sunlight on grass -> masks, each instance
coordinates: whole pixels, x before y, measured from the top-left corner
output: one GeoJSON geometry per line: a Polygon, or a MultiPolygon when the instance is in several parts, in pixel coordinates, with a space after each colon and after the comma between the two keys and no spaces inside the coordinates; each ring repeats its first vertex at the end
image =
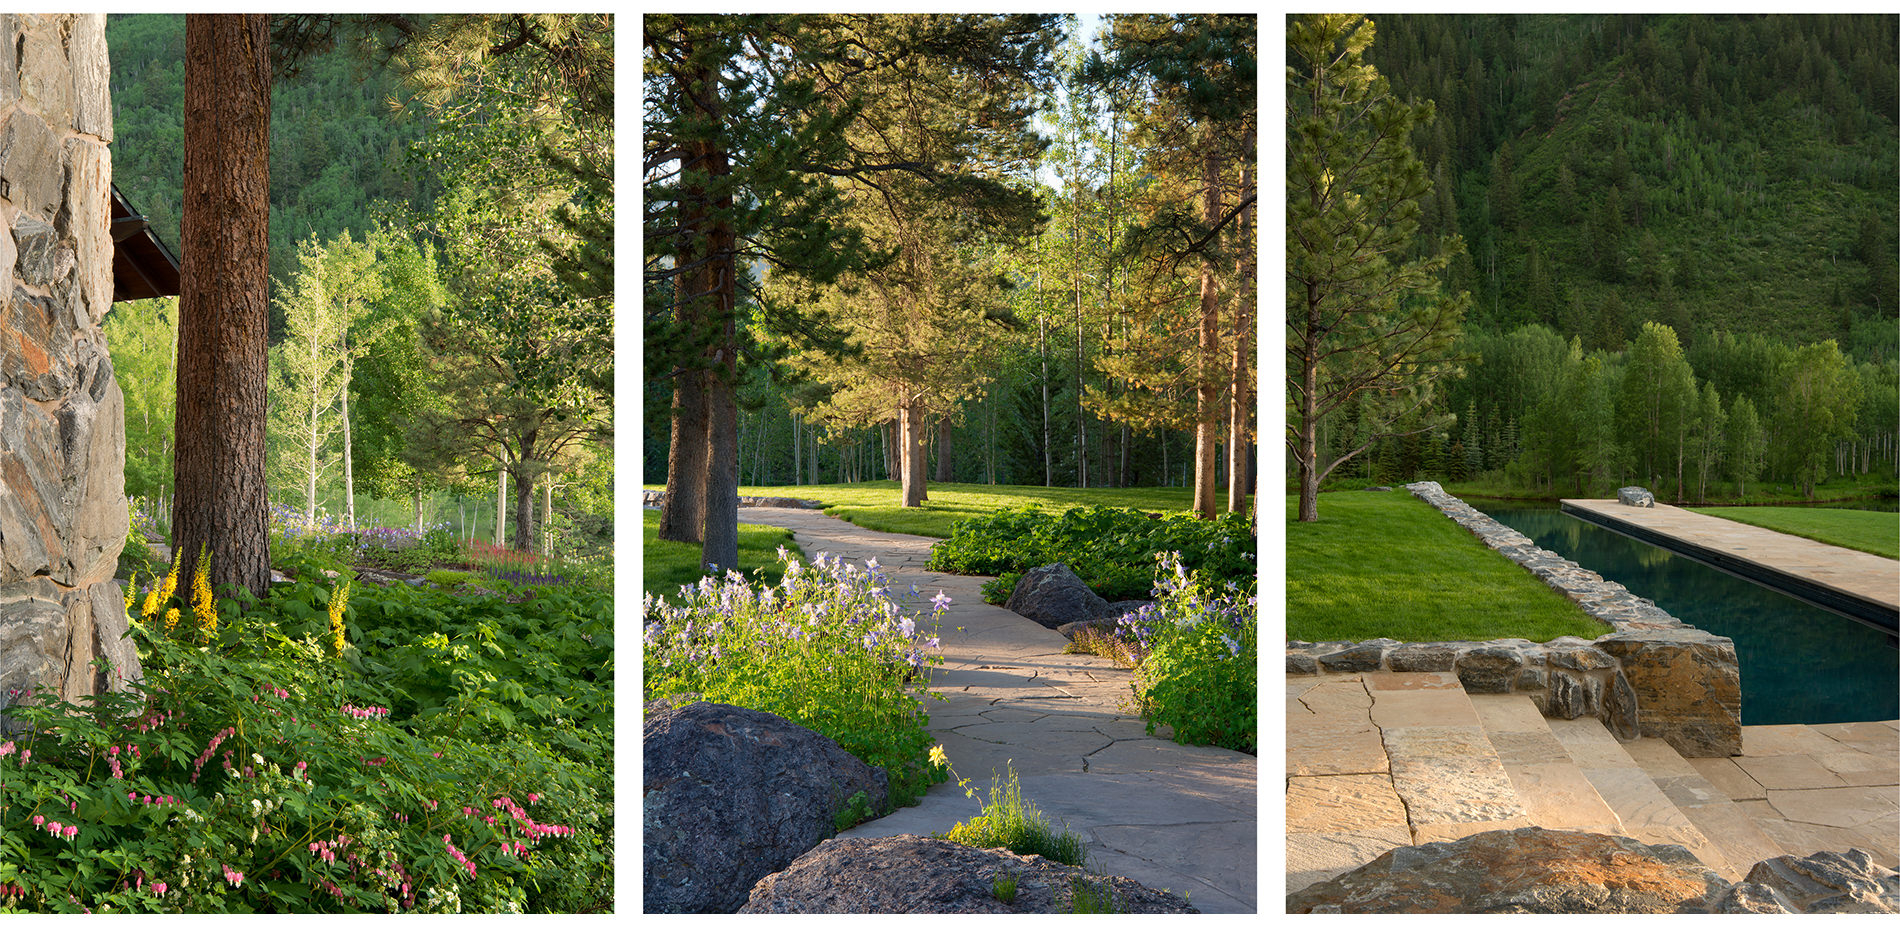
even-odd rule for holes
{"type": "MultiPolygon", "coordinates": [[[[642,585],[644,593],[665,597],[676,605],[679,601],[677,593],[680,586],[695,583],[704,575],[700,569],[701,547],[694,543],[657,540],[659,512],[643,509],[642,585]]],[[[766,585],[776,584],[783,575],[784,566],[776,557],[776,548],[782,546],[804,558],[790,530],[771,526],[740,523],[738,529],[740,571],[748,577],[762,576],[766,585]]]]}
{"type": "Polygon", "coordinates": [[[1900,560],[1900,517],[1893,512],[1793,507],[1693,507],[1686,510],[1760,527],[1837,546],[1900,560]]]}
{"type": "Polygon", "coordinates": [[[1287,636],[1289,640],[1364,640],[1383,637],[1404,641],[1484,640],[1517,637],[1542,642],[1565,634],[1592,639],[1610,632],[1609,626],[1588,617],[1578,606],[1496,552],[1427,504],[1404,492],[1352,492],[1322,494],[1319,523],[1297,523],[1297,495],[1287,498],[1287,636]]]}
{"type": "MultiPolygon", "coordinates": [[[[1125,507],[1151,511],[1187,510],[1192,504],[1192,489],[1177,487],[1151,487],[1128,489],[1111,489],[947,483],[929,483],[928,498],[921,507],[909,509],[899,506],[900,484],[891,480],[854,483],[789,486],[746,486],[739,489],[740,496],[771,496],[818,500],[824,504],[826,513],[872,530],[942,538],[949,536],[952,523],[961,518],[988,514],[1000,509],[1039,504],[1053,513],[1090,505],[1125,507]]],[[[648,485],[646,489],[663,490],[664,485],[648,485]]]]}

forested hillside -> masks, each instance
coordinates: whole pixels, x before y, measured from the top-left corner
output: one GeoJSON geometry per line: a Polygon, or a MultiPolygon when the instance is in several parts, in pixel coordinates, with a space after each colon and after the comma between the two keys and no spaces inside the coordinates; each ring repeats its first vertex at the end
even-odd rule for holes
{"type": "MultiPolygon", "coordinates": [[[[274,293],[295,268],[297,243],[313,234],[327,240],[347,228],[360,240],[372,226],[378,204],[403,204],[425,213],[441,187],[426,163],[409,155],[429,126],[428,114],[405,104],[411,95],[391,68],[379,67],[352,48],[339,48],[310,58],[294,75],[279,77],[272,89],[270,269],[274,293]]],[[[177,254],[181,199],[184,17],[170,14],[113,14],[107,24],[115,134],[112,150],[114,180],[130,201],[150,219],[157,234],[177,254]]],[[[273,336],[281,332],[282,314],[273,312],[273,336]]]]}
{"type": "Polygon", "coordinates": [[[1464,243],[1444,274],[1447,289],[1472,297],[1443,360],[1458,369],[1426,390],[1429,401],[1403,420],[1373,427],[1363,397],[1320,424],[1321,466],[1370,441],[1370,449],[1333,473],[1355,478],[1485,480],[1494,486],[1578,495],[1638,482],[1670,498],[1892,494],[1900,455],[1900,134],[1900,65],[1894,16],[1375,16],[1376,36],[1364,54],[1396,98],[1431,102],[1434,113],[1409,139],[1431,187],[1420,199],[1416,252],[1455,235],[1464,243]]]}
{"type": "MultiPolygon", "coordinates": [[[[373,18],[339,15],[275,18],[270,152],[268,485],[272,499],[308,521],[327,515],[355,525],[359,496],[385,524],[453,523],[466,539],[477,527],[523,546],[597,551],[611,538],[612,219],[612,18],[598,15],[457,15],[373,18]]],[[[106,23],[115,118],[114,181],[180,260],[185,22],[180,15],[113,15],[106,23]]],[[[175,299],[119,303],[105,325],[127,405],[127,492],[160,513],[173,485],[175,299]]]]}
{"type": "Polygon", "coordinates": [[[1535,321],[1584,338],[1585,348],[1619,348],[1637,335],[1644,319],[1668,323],[1691,346],[1705,333],[1765,334],[1797,342],[1833,339],[1859,360],[1894,356],[1900,296],[1896,250],[1896,30],[1892,16],[1382,16],[1368,57],[1401,96],[1432,100],[1438,118],[1413,141],[1436,187],[1420,233],[1460,232],[1469,246],[1450,283],[1475,297],[1468,326],[1496,331],[1535,321]]]}

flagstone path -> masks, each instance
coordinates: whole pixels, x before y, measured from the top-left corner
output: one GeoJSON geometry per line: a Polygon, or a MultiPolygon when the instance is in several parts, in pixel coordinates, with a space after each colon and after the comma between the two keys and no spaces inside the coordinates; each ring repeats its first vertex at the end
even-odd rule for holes
{"type": "MultiPolygon", "coordinates": [[[[739,512],[740,521],[788,527],[808,557],[822,552],[860,563],[874,558],[898,591],[917,585],[926,601],[940,589],[953,600],[939,630],[944,664],[932,671],[932,691],[946,698],[929,702],[930,730],[943,745],[958,777],[969,779],[983,799],[992,778],[1015,768],[1025,800],[1088,841],[1089,867],[1176,893],[1206,914],[1257,912],[1257,759],[1220,748],[1188,746],[1146,734],[1144,721],[1126,707],[1133,674],[1101,657],[1063,653],[1067,638],[1013,612],[982,602],[982,578],[932,572],[927,565],[933,538],[870,531],[812,510],[748,508],[739,512]]],[[[979,804],[952,781],[931,788],[919,804],[848,830],[844,837],[940,833],[982,812],[979,804]]]]}

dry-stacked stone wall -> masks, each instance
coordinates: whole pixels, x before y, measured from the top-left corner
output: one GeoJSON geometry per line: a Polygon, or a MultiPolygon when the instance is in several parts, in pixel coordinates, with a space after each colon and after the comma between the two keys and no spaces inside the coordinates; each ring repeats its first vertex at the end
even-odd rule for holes
{"type": "Polygon", "coordinates": [[[1587,613],[1610,626],[1614,632],[1590,641],[1568,636],[1544,643],[1521,640],[1402,643],[1387,639],[1359,642],[1290,642],[1287,647],[1288,674],[1382,671],[1456,672],[1467,691],[1479,693],[1524,693],[1552,718],[1600,717],[1619,737],[1661,736],[1686,756],[1727,756],[1741,753],[1739,668],[1732,640],[1685,625],[1651,602],[1575,563],[1539,547],[1522,534],[1499,523],[1447,493],[1435,481],[1410,484],[1406,488],[1475,534],[1479,539],[1573,600],[1587,613]]]}
{"type": "Polygon", "coordinates": [[[113,298],[109,144],[112,134],[104,14],[0,14],[0,188],[0,706],[38,689],[72,699],[121,686],[138,673],[137,654],[127,639],[122,593],[113,576],[127,529],[127,504],[123,491],[123,397],[116,384],[101,325],[113,298]],[[100,656],[112,665],[105,673],[88,665],[100,656]]]}

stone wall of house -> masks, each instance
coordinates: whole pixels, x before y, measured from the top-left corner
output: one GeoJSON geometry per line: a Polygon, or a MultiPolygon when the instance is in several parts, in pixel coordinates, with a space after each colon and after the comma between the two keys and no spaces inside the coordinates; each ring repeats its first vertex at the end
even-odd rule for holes
{"type": "Polygon", "coordinates": [[[1548,717],[1597,716],[1620,737],[1646,736],[1663,738],[1685,756],[1726,756],[1740,754],[1740,671],[1732,640],[1684,624],[1659,607],[1622,586],[1534,544],[1529,538],[1479,512],[1428,480],[1406,488],[1476,535],[1481,541],[1576,602],[1587,613],[1614,631],[1593,641],[1567,637],[1543,644],[1520,640],[1401,643],[1387,639],[1362,642],[1288,642],[1287,673],[1394,671],[1456,672],[1468,692],[1526,693],[1548,717]]]}
{"type": "Polygon", "coordinates": [[[121,588],[113,576],[128,526],[123,474],[124,452],[123,403],[100,325],[113,300],[109,143],[112,135],[104,14],[0,15],[0,157],[0,705],[26,698],[35,689],[70,700],[121,686],[139,673],[136,652],[124,636],[126,621],[121,588]],[[90,665],[101,656],[113,669],[102,673],[90,665]]]}

